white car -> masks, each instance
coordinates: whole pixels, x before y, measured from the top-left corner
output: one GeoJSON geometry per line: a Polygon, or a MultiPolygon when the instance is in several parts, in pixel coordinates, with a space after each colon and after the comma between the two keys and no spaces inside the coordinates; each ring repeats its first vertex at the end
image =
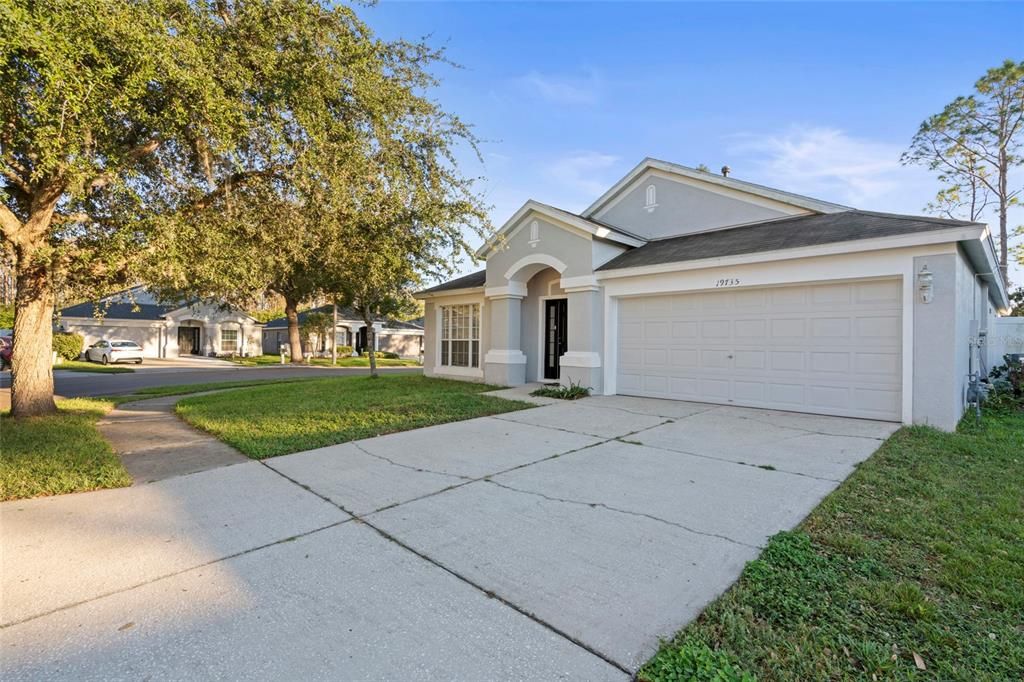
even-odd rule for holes
{"type": "Polygon", "coordinates": [[[86,360],[105,364],[123,362],[134,362],[140,365],[143,361],[143,350],[137,343],[129,340],[102,340],[89,347],[86,352],[86,360]]]}

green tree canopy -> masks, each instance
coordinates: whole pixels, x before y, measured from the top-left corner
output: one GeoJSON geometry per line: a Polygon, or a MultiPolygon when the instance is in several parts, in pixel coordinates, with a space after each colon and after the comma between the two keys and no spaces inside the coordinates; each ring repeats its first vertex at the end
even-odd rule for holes
{"type": "Polygon", "coordinates": [[[944,186],[928,209],[948,216],[977,220],[990,203],[995,205],[999,221],[1000,269],[1006,282],[1012,229],[1008,225],[1008,209],[1019,202],[1022,188],[1010,180],[1010,173],[1024,161],[1021,151],[1024,140],[1024,63],[1008,60],[999,66],[988,70],[975,84],[973,94],[956,98],[941,111],[923,122],[901,160],[905,163],[921,164],[937,172],[944,186]]]}
{"type": "MultiPolygon", "coordinates": [[[[268,288],[299,301],[322,289],[325,251],[334,251],[362,205],[368,177],[429,192],[448,191],[474,207],[476,200],[453,166],[453,146],[473,138],[466,127],[423,94],[436,82],[428,69],[444,56],[423,44],[378,41],[350,9],[311,0],[143,0],[136,2],[89,0],[9,0],[0,7],[0,155],[0,230],[15,256],[18,281],[12,409],[15,415],[39,414],[54,410],[49,352],[54,298],[58,290],[98,291],[144,277],[160,290],[239,304],[268,288]],[[432,176],[433,169],[447,164],[449,175],[432,176]]],[[[431,227],[432,246],[449,248],[451,258],[465,248],[460,226],[450,222],[431,227]]]]}

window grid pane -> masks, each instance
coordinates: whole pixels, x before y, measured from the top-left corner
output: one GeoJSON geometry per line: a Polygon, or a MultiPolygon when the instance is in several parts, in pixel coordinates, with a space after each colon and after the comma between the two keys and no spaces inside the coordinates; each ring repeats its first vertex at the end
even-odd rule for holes
{"type": "Polygon", "coordinates": [[[238,330],[225,330],[227,329],[221,331],[221,352],[236,352],[238,347],[237,338],[238,330]]]}
{"type": "Polygon", "coordinates": [[[441,365],[461,367],[479,367],[480,323],[479,316],[480,308],[478,304],[462,304],[464,305],[443,306],[441,312],[441,365]]]}

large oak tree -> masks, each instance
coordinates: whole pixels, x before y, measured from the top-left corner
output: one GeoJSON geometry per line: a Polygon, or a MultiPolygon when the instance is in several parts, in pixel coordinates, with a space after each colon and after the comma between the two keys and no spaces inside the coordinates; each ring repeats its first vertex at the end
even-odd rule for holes
{"type": "MultiPolygon", "coordinates": [[[[318,254],[339,237],[339,218],[349,213],[323,210],[357,206],[365,173],[380,177],[378,161],[367,171],[366,158],[409,159],[443,157],[468,131],[419,92],[434,82],[427,69],[442,56],[425,45],[377,41],[349,9],[309,0],[158,0],[9,0],[0,6],[0,226],[16,261],[17,283],[12,413],[21,417],[54,411],[50,353],[54,299],[59,290],[91,293],[144,277],[162,291],[238,303],[269,288],[290,297],[292,317],[299,299],[317,291],[323,271],[318,254]]],[[[445,228],[455,250],[461,242],[451,224],[445,228]]]]}

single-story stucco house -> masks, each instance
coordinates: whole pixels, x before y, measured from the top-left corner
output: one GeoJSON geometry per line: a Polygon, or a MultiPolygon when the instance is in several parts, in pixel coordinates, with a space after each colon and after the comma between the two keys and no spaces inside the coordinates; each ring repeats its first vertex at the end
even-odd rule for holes
{"type": "MultiPolygon", "coordinates": [[[[423,351],[424,327],[416,320],[406,322],[383,318],[375,320],[372,325],[375,334],[370,334],[369,341],[365,324],[353,309],[338,306],[338,321],[335,331],[335,344],[351,346],[357,353],[366,350],[370,341],[375,342],[375,351],[392,352],[404,358],[418,359],[423,351]]],[[[288,329],[287,318],[282,316],[267,322],[263,328],[262,347],[264,354],[278,354],[282,344],[288,344],[288,329]]],[[[311,334],[312,353],[330,353],[330,346],[327,339],[320,339],[317,334],[311,334]]],[[[330,305],[326,305],[298,313],[300,326],[309,313],[322,313],[332,317],[334,308],[330,305]]]]}
{"type": "Polygon", "coordinates": [[[927,424],[952,430],[963,413],[969,373],[984,372],[1008,350],[988,348],[983,339],[1009,305],[1005,284],[999,274],[992,236],[985,224],[860,210],[653,159],[645,159],[579,215],[530,200],[477,252],[487,268],[416,294],[425,304],[425,374],[508,386],[540,381],[577,382],[601,394],[619,394],[927,424]]]}
{"type": "Polygon", "coordinates": [[[102,339],[122,339],[134,341],[142,347],[145,357],[164,358],[193,355],[212,356],[240,355],[245,356],[260,354],[262,324],[242,311],[222,306],[181,302],[164,303],[160,301],[144,286],[138,286],[100,299],[64,308],[59,312],[57,330],[82,334],[86,348],[102,339]]]}

